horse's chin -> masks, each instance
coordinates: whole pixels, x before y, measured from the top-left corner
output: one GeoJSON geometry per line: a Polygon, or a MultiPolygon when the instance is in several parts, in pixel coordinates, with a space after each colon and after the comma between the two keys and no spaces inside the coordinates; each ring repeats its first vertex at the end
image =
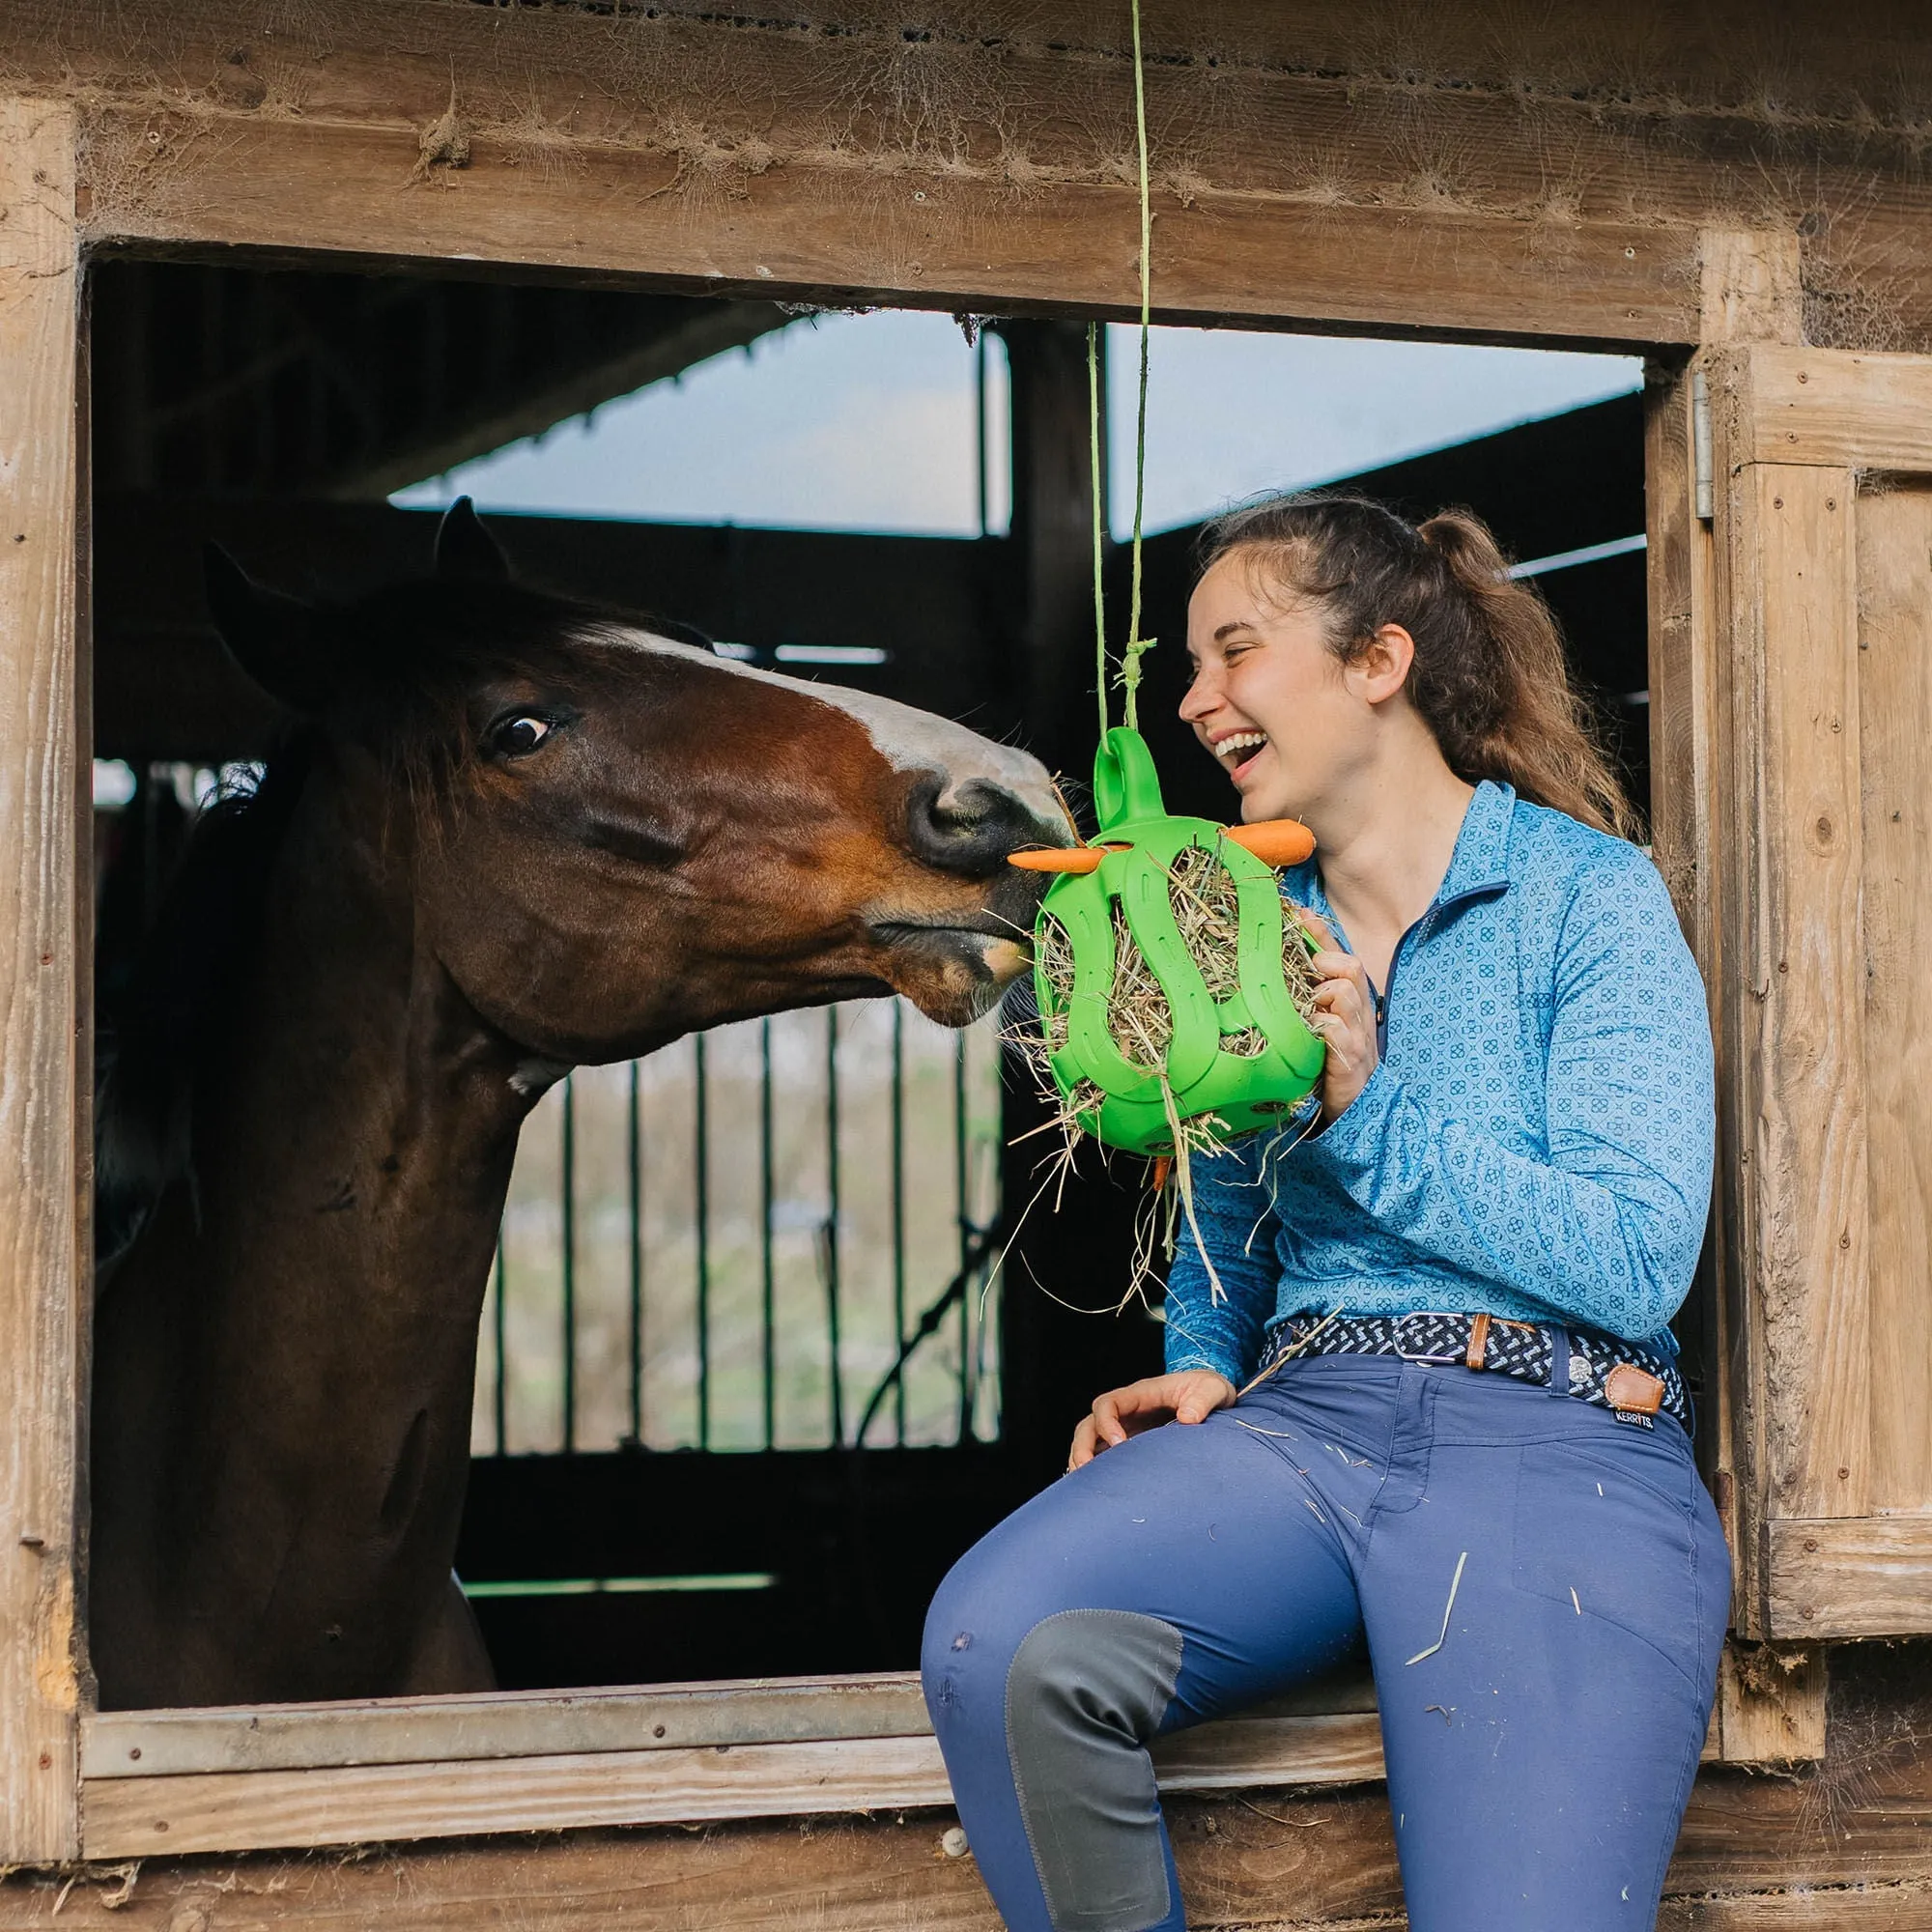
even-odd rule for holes
{"type": "Polygon", "coordinates": [[[1031,963],[1031,948],[1019,939],[953,928],[936,928],[899,936],[892,949],[888,978],[895,991],[909,999],[926,1017],[951,1028],[966,1028],[993,1009],[1006,989],[1031,963]]]}

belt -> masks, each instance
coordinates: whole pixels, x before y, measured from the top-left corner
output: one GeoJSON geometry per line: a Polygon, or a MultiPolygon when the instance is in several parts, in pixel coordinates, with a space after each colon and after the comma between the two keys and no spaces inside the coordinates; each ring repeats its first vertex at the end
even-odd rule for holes
{"type": "Polygon", "coordinates": [[[1277,1347],[1250,1389],[1293,1357],[1350,1353],[1399,1357],[1406,1361],[1495,1373],[1539,1385],[1559,1386],[1569,1396],[1610,1409],[1620,1421],[1648,1428],[1659,1411],[1671,1415],[1689,1432],[1690,1405],[1677,1361],[1660,1350],[1633,1344],[1594,1330],[1523,1323],[1489,1315],[1423,1312],[1396,1316],[1359,1315],[1338,1311],[1324,1318],[1292,1317],[1273,1330],[1277,1347]]]}

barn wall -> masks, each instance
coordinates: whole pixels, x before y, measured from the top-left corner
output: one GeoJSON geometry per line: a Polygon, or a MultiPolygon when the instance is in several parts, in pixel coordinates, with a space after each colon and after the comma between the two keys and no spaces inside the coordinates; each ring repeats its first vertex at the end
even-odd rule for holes
{"type": "MultiPolygon", "coordinates": [[[[0,71],[71,94],[88,120],[84,215],[95,238],[164,246],[244,244],[502,263],[592,275],[650,275],[704,291],[1016,310],[1073,303],[1125,312],[1137,245],[1125,8],[1105,0],[1045,10],[952,0],[906,21],[863,0],[826,0],[759,18],[672,7],[224,0],[132,12],[97,0],[16,0],[0,49],[0,71]]],[[[1693,342],[1705,331],[1704,231],[1769,230],[1788,237],[1812,340],[1908,347],[1932,332],[1932,294],[1911,265],[1931,197],[1920,140],[1932,99],[1932,56],[1910,0],[1765,13],[1742,0],[1416,9],[1395,0],[1202,0],[1149,10],[1149,90],[1155,174],[1154,304],[1165,318],[1273,319],[1628,343],[1693,342]]]]}

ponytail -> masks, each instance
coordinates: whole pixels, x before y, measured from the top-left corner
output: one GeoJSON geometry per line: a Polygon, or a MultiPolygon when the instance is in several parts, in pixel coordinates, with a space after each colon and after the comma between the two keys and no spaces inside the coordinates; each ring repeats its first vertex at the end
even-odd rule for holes
{"type": "Polygon", "coordinates": [[[1203,532],[1203,569],[1235,552],[1250,554],[1293,594],[1310,599],[1325,618],[1330,647],[1346,662],[1358,657],[1381,625],[1401,624],[1416,642],[1406,692],[1457,776],[1471,783],[1487,779],[1509,782],[1519,795],[1618,837],[1637,838],[1640,826],[1570,672],[1554,618],[1534,585],[1509,577],[1506,561],[1486,525],[1467,509],[1447,509],[1416,526],[1367,497],[1314,495],[1266,498],[1230,513],[1203,532]]]}

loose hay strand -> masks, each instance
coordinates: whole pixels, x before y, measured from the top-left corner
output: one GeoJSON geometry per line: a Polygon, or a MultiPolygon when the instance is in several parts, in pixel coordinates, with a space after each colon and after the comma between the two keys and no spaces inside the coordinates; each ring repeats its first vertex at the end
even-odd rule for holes
{"type": "Polygon", "coordinates": [[[1208,1122],[1200,1120],[1183,1122],[1179,1116],[1170,1084],[1163,1073],[1159,1084],[1163,1102],[1174,1137],[1173,1177],[1197,1251],[1210,1286],[1210,1305],[1228,1299],[1196,1219],[1191,1179],[1191,1140],[1205,1133],[1210,1149],[1216,1145],[1208,1122]]]}
{"type": "Polygon", "coordinates": [[[1468,1552],[1464,1550],[1460,1556],[1455,1570],[1443,1614],[1441,1630],[1435,1642],[1406,1661],[1406,1666],[1416,1664],[1439,1652],[1444,1646],[1468,1552]]]}

